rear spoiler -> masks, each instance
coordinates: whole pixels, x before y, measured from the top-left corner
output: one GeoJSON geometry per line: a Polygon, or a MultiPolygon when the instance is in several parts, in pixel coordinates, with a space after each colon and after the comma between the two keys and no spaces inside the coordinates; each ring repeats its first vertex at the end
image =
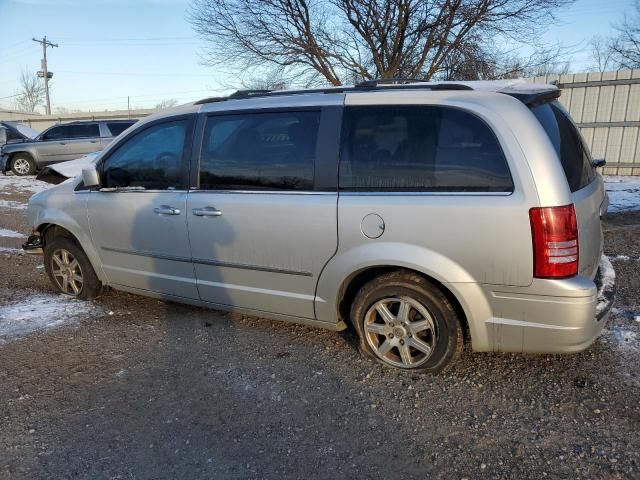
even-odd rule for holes
{"type": "Polygon", "coordinates": [[[554,88],[553,89],[531,92],[511,91],[507,89],[499,92],[516,98],[529,107],[533,107],[547,103],[549,103],[559,98],[561,94],[561,90],[554,88]]]}

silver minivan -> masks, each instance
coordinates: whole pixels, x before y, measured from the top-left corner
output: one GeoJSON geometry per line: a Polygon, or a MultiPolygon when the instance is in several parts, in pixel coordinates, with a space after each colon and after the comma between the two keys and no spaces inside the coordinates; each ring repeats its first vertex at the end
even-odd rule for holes
{"type": "Polygon", "coordinates": [[[529,352],[575,352],[589,347],[602,329],[613,300],[614,274],[603,252],[600,216],[608,208],[603,182],[575,125],[557,100],[561,92],[554,86],[497,82],[439,83],[387,83],[379,80],[348,87],[294,91],[242,91],[228,97],[207,99],[144,119],[104,150],[80,176],[30,198],[28,213],[33,232],[24,247],[29,253],[44,253],[47,275],[62,293],[85,299],[96,297],[108,287],[158,298],[337,330],[352,328],[359,335],[361,352],[384,364],[414,371],[437,372],[452,364],[467,341],[474,351],[529,352]]]}

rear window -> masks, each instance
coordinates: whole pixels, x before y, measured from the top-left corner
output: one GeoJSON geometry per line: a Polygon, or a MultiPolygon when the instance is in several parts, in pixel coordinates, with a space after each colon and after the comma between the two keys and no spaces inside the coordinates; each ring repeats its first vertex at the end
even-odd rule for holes
{"type": "Polygon", "coordinates": [[[505,156],[493,132],[486,123],[474,115],[458,109],[444,107],[407,105],[400,106],[351,107],[346,110],[343,130],[339,180],[341,190],[362,191],[502,192],[513,192],[513,184],[505,156]]]}
{"type": "Polygon", "coordinates": [[[117,122],[115,123],[107,123],[108,128],[112,135],[113,136],[115,137],[119,135],[133,124],[135,122],[117,122]]]}
{"type": "Polygon", "coordinates": [[[558,155],[565,173],[568,183],[572,192],[578,191],[588,185],[595,177],[595,172],[592,166],[590,153],[577,129],[564,109],[558,103],[554,102],[532,107],[532,111],[546,132],[558,155]]]}

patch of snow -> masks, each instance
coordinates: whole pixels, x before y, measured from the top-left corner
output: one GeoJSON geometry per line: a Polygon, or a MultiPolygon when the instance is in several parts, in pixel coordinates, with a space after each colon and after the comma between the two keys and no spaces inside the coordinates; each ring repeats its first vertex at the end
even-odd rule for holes
{"type": "Polygon", "coordinates": [[[608,329],[603,329],[602,332],[609,340],[613,340],[617,347],[628,350],[638,350],[640,345],[639,338],[637,332],[621,328],[612,328],[608,329]]]}
{"type": "Polygon", "coordinates": [[[99,313],[99,309],[94,304],[60,295],[46,294],[32,294],[19,301],[6,305],[0,306],[0,344],[4,343],[11,338],[28,334],[37,331],[59,327],[65,324],[76,322],[87,315],[99,313]]]}
{"type": "Polygon", "coordinates": [[[596,315],[600,314],[607,306],[611,300],[606,297],[605,292],[613,288],[615,284],[615,271],[609,259],[606,255],[602,255],[599,266],[602,285],[598,293],[598,302],[596,306],[596,315]]]}
{"type": "Polygon", "coordinates": [[[630,257],[625,255],[618,255],[614,257],[610,257],[610,261],[614,262],[615,261],[629,261],[630,259],[630,257]]]}
{"type": "Polygon", "coordinates": [[[0,200],[0,208],[26,209],[28,204],[24,203],[15,201],[7,200],[0,200]]]}
{"type": "Polygon", "coordinates": [[[54,185],[38,180],[36,180],[34,176],[23,177],[12,175],[0,175],[0,191],[10,191],[14,190],[23,191],[28,191],[33,193],[37,193],[48,189],[54,186],[54,185]]]}
{"type": "Polygon", "coordinates": [[[22,233],[7,229],[1,228],[0,229],[0,237],[15,238],[26,238],[26,236],[22,233]]]}
{"type": "Polygon", "coordinates": [[[22,249],[7,247],[0,247],[0,254],[9,254],[24,255],[25,253],[22,249]]]}
{"type": "Polygon", "coordinates": [[[608,212],[614,213],[619,212],[635,210],[640,210],[640,177],[634,176],[604,176],[603,179],[609,198],[609,205],[608,212]]]}

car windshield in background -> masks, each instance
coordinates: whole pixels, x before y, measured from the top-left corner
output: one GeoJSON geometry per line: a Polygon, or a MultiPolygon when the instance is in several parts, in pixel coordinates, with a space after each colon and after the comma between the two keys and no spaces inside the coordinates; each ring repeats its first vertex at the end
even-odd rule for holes
{"type": "Polygon", "coordinates": [[[119,135],[128,128],[136,122],[130,121],[132,122],[111,122],[107,123],[108,128],[112,135],[115,137],[119,135]]]}
{"type": "Polygon", "coordinates": [[[590,153],[577,129],[563,109],[558,103],[554,102],[532,107],[532,111],[544,129],[553,145],[559,157],[572,193],[588,185],[595,177],[595,172],[592,167],[590,153]]]}

